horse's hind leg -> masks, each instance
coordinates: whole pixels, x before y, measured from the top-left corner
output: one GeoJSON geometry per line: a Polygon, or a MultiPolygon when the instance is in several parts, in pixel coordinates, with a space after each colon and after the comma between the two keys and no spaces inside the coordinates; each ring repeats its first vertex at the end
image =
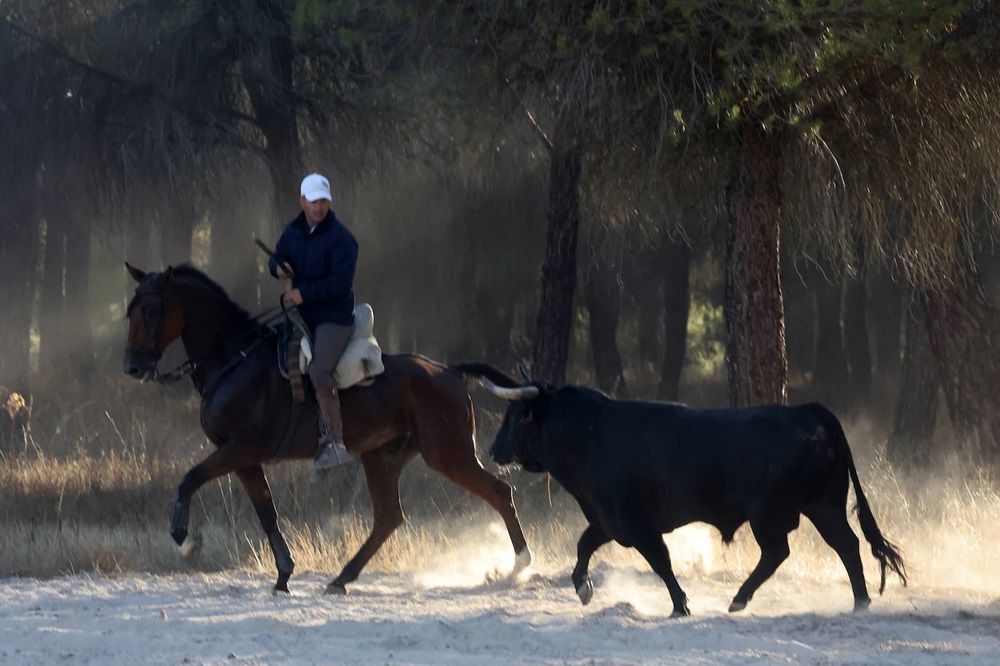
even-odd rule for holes
{"type": "Polygon", "coordinates": [[[386,540],[404,521],[399,494],[399,480],[403,469],[417,454],[411,451],[401,452],[397,449],[389,451],[382,449],[362,453],[362,461],[373,509],[374,519],[372,529],[369,537],[337,577],[325,589],[326,594],[346,594],[346,585],[357,579],[361,571],[386,540]]]}
{"type": "Polygon", "coordinates": [[[277,515],[270,489],[261,465],[252,465],[238,470],[235,472],[250,498],[273,553],[278,574],[277,582],[274,587],[274,592],[289,592],[287,583],[294,569],[294,564],[288,547],[278,527],[277,515]]]}
{"type": "Polygon", "coordinates": [[[424,457],[429,467],[442,474],[455,483],[483,499],[502,517],[511,540],[515,555],[514,575],[528,567],[532,562],[533,557],[525,539],[513,499],[513,490],[509,484],[493,476],[483,468],[475,456],[473,443],[468,453],[462,451],[457,458],[448,459],[446,455],[430,455],[424,451],[424,457]]]}

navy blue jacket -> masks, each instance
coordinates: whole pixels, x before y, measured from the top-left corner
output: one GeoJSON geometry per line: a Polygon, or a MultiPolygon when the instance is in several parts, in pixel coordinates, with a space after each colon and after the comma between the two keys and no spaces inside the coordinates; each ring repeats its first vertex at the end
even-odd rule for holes
{"type": "MultiPolygon", "coordinates": [[[[292,287],[299,289],[303,302],[297,309],[313,331],[319,324],[330,323],[353,326],[355,305],[353,285],[358,255],[358,243],[349,230],[339,221],[331,210],[325,219],[319,223],[311,234],[303,212],[286,226],[275,248],[275,255],[280,261],[288,263],[294,272],[292,287]]],[[[273,259],[269,261],[269,272],[277,278],[277,265],[273,259]]]]}

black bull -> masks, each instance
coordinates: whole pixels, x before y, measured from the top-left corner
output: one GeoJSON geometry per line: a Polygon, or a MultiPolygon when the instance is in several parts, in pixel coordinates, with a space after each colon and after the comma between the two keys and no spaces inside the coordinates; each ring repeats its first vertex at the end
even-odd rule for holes
{"type": "Polygon", "coordinates": [[[693,409],[676,404],[613,400],[594,390],[572,386],[556,389],[533,382],[522,384],[484,363],[455,366],[463,374],[481,377],[488,390],[511,401],[490,453],[497,464],[518,463],[529,471],[550,473],[578,502],[589,523],[578,542],[578,560],[571,577],[582,602],[586,605],[594,594],[587,567],[594,552],[610,540],[638,550],[669,589],[675,615],[689,615],[686,596],[675,577],[662,534],[697,520],[717,527],[727,544],[741,525],[748,521],[761,550],[760,561],[731,601],[730,612],[742,610],[758,589],[789,555],[788,536],[804,514],[843,561],[851,583],[857,611],[870,605],[857,536],[848,522],[846,508],[849,479],[853,482],[862,531],[881,567],[880,594],[889,568],[906,584],[903,560],[897,548],[883,537],[862,490],[846,437],[836,416],[818,404],[789,407],[772,406],[738,409],[693,409]]]}

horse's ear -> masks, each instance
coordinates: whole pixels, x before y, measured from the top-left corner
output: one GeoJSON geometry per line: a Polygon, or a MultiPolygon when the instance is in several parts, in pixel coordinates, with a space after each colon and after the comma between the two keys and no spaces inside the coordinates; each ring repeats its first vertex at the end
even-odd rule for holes
{"type": "Polygon", "coordinates": [[[127,270],[130,275],[137,283],[141,283],[147,275],[147,273],[133,266],[126,261],[125,266],[127,270]]]}
{"type": "Polygon", "coordinates": [[[173,270],[172,266],[168,266],[160,275],[157,279],[157,286],[162,287],[169,281],[172,276],[172,272],[173,270]]]}

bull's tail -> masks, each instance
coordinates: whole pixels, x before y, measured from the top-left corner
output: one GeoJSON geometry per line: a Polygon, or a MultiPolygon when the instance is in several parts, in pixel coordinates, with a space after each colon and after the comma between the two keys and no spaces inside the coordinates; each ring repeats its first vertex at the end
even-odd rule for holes
{"type": "Polygon", "coordinates": [[[846,437],[838,421],[835,428],[843,445],[847,458],[849,472],[855,492],[857,501],[857,510],[861,529],[864,536],[871,546],[872,555],[880,562],[880,579],[879,594],[883,593],[885,586],[887,568],[896,573],[904,587],[907,585],[904,560],[898,546],[888,541],[881,532],[863,491],[857,471],[846,437]]]}
{"type": "Polygon", "coordinates": [[[487,379],[497,386],[504,388],[519,388],[523,384],[512,378],[500,370],[486,363],[466,363],[448,366],[451,370],[456,372],[461,375],[487,379]]]}

